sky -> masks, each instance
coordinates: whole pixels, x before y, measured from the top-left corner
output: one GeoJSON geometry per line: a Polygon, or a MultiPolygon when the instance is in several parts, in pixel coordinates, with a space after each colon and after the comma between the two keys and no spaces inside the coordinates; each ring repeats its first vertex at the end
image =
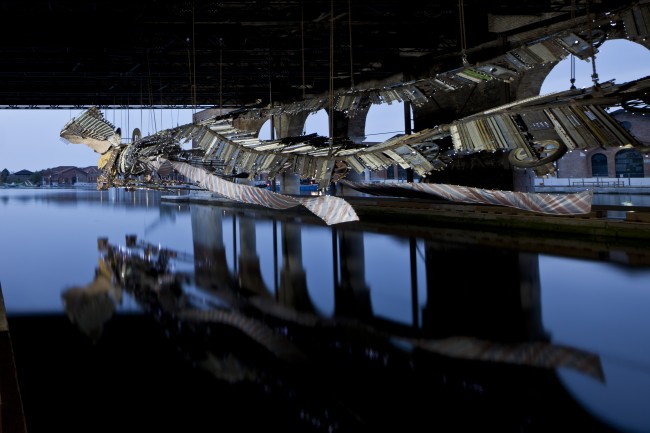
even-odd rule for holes
{"type": "MultiPolygon", "coordinates": [[[[60,138],[59,133],[69,120],[81,114],[84,110],[52,109],[21,109],[17,110],[0,109],[0,170],[7,169],[11,172],[22,170],[37,171],[64,165],[83,167],[98,165],[99,155],[83,144],[70,144],[60,138]]],[[[650,51],[641,45],[625,40],[609,40],[599,47],[595,62],[600,84],[612,80],[618,84],[637,79],[650,75],[650,51]]],[[[103,112],[106,119],[121,129],[124,137],[130,137],[137,126],[144,136],[168,128],[191,123],[192,109],[167,109],[163,110],[135,109],[108,109],[103,112]]],[[[367,117],[366,134],[368,141],[383,141],[398,133],[404,133],[402,104],[394,103],[389,105],[373,105],[367,117]]],[[[542,94],[565,90],[570,86],[571,57],[559,62],[547,77],[541,89],[542,94]]],[[[592,86],[592,63],[575,58],[575,87],[582,88],[592,86]]],[[[321,112],[308,116],[304,132],[328,136],[327,115],[321,112]]],[[[261,140],[271,138],[263,126],[260,135],[261,140]]]]}

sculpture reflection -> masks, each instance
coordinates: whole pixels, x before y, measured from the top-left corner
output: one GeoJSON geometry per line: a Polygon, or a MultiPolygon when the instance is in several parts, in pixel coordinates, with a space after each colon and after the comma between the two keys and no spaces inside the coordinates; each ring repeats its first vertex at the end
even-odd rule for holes
{"type": "Polygon", "coordinates": [[[72,287],[65,291],[62,296],[65,310],[70,320],[78,326],[81,331],[85,334],[96,344],[102,334],[104,324],[115,314],[115,305],[122,303],[122,291],[121,286],[113,284],[114,280],[111,269],[107,268],[108,263],[100,258],[94,281],[83,287],[72,287]]]}
{"type": "MultiPolygon", "coordinates": [[[[256,240],[256,224],[252,215],[233,215],[233,240],[238,240],[239,254],[229,269],[223,231],[228,224],[219,208],[208,206],[191,206],[194,254],[185,254],[144,242],[128,235],[124,246],[108,244],[107,239],[99,239],[100,264],[94,281],[85,288],[72,288],[63,294],[66,309],[81,331],[96,339],[101,335],[101,327],[116,310],[107,304],[119,302],[118,294],[124,291],[162,326],[170,339],[192,364],[231,384],[251,383],[284,400],[297,414],[334,430],[361,431],[363,426],[399,423],[389,407],[399,403],[409,406],[398,418],[407,417],[416,425],[423,417],[422,403],[437,405],[442,418],[455,417],[468,410],[493,407],[530,398],[530,390],[543,382],[546,395],[541,405],[553,414],[554,394],[563,393],[553,371],[557,368],[570,368],[604,382],[599,356],[577,348],[552,345],[541,326],[538,300],[539,284],[534,256],[508,251],[498,255],[488,248],[469,256],[467,248],[448,246],[430,239],[424,241],[427,297],[420,324],[415,311],[412,322],[406,325],[375,315],[370,294],[373,288],[367,283],[364,231],[331,229],[331,244],[319,246],[318,254],[334,254],[334,315],[320,315],[310,296],[306,275],[311,270],[304,267],[300,221],[286,219],[275,225],[281,245],[274,270],[280,276],[277,286],[264,282],[256,240]],[[497,291],[484,288],[484,277],[502,263],[514,264],[497,291]],[[441,269],[457,275],[452,288],[438,278],[441,269]],[[468,260],[476,264],[474,272],[462,272],[468,260]],[[478,390],[497,386],[499,396],[478,390]]],[[[527,404],[514,407],[515,418],[526,419],[527,404]]],[[[409,283],[394,290],[408,292],[409,283]]],[[[560,422],[551,416],[545,423],[560,422]]],[[[472,425],[478,420],[461,420],[472,425]]]]}

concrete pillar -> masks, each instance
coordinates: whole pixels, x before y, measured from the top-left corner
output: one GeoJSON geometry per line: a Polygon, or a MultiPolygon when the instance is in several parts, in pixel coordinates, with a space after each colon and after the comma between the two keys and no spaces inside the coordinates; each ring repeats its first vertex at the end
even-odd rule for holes
{"type": "Polygon", "coordinates": [[[277,176],[280,181],[280,191],[282,194],[295,195],[300,195],[300,175],[288,172],[284,172],[277,176]]]}
{"type": "Polygon", "coordinates": [[[519,266],[521,302],[522,311],[524,315],[529,335],[541,339],[546,339],[549,337],[544,329],[542,317],[541,286],[541,280],[539,266],[539,255],[534,253],[529,253],[521,252],[519,255],[519,266]]]}
{"type": "Polygon", "coordinates": [[[256,220],[252,217],[241,216],[239,220],[239,237],[240,243],[239,266],[239,283],[242,288],[255,293],[269,298],[271,295],[264,282],[261,274],[260,259],[256,247],[256,220]]]}
{"type": "Polygon", "coordinates": [[[514,167],[512,167],[512,171],[514,191],[523,192],[534,192],[534,181],[535,173],[533,169],[514,167]]]}
{"type": "Polygon", "coordinates": [[[335,309],[337,315],[352,315],[358,317],[373,317],[370,293],[370,289],[367,284],[365,278],[365,254],[363,236],[363,232],[343,231],[338,234],[340,273],[340,284],[336,285],[335,300],[335,309]]]}
{"type": "Polygon", "coordinates": [[[232,290],[234,286],[233,276],[227,266],[225,246],[223,240],[222,213],[218,207],[201,205],[191,205],[190,209],[194,257],[194,266],[198,286],[212,290],[227,289],[232,290]]]}
{"type": "MultiPolygon", "coordinates": [[[[351,197],[357,197],[366,196],[366,194],[352,188],[346,186],[342,184],[338,184],[339,192],[339,196],[344,197],[346,196],[351,197]]],[[[363,182],[362,174],[359,173],[354,170],[350,170],[344,179],[353,182],[363,182]]]]}
{"type": "Polygon", "coordinates": [[[537,266],[538,255],[522,253],[513,250],[493,248],[472,249],[460,244],[456,245],[427,239],[424,251],[425,255],[427,302],[422,311],[423,329],[434,329],[441,335],[466,335],[472,327],[481,324],[485,335],[499,336],[513,340],[546,339],[541,323],[539,270],[537,266]],[[499,273],[499,291],[486,291],[486,276],[503,269],[508,271],[499,273]],[[440,279],[441,274],[454,275],[453,290],[440,279]]]}
{"type": "Polygon", "coordinates": [[[281,224],[282,252],[282,265],[280,273],[280,285],[278,293],[278,300],[282,304],[303,312],[314,312],[315,310],[308,293],[307,286],[306,273],[302,261],[302,250],[301,229],[299,224],[292,222],[286,222],[281,224]]]}

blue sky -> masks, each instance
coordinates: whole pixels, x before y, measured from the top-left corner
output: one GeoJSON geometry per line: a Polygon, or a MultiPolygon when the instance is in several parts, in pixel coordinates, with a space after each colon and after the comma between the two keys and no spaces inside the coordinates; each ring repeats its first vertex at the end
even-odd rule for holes
{"type": "MultiPolygon", "coordinates": [[[[62,165],[87,166],[97,165],[98,155],[85,145],[70,144],[58,138],[61,129],[71,118],[80,114],[81,110],[33,110],[23,109],[19,110],[0,110],[0,170],[7,168],[11,173],[23,169],[35,171],[62,165]]],[[[650,51],[638,44],[625,40],[612,40],[604,42],[596,56],[596,67],[600,83],[614,79],[616,83],[622,83],[650,75],[650,51]]],[[[130,136],[135,127],[140,128],[144,136],[166,128],[190,123],[192,110],[115,110],[104,111],[104,116],[117,127],[121,127],[124,136],[130,136]]],[[[372,107],[367,120],[366,135],[370,141],[382,141],[398,133],[404,133],[402,104],[395,104],[372,107]]],[[[570,60],[567,58],[558,64],[548,76],[542,87],[542,94],[568,89],[570,85],[570,60]]],[[[576,75],[576,87],[591,87],[592,62],[575,59],[576,75]]],[[[328,136],[327,119],[323,113],[317,113],[308,117],[305,132],[328,136]]],[[[269,138],[260,133],[260,138],[269,138]]]]}

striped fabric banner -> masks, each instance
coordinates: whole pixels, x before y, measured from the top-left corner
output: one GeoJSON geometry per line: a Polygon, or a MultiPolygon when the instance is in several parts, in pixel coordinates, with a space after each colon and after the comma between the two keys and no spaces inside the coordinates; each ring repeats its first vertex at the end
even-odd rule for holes
{"type": "Polygon", "coordinates": [[[510,344],[478,339],[469,337],[457,336],[439,340],[416,340],[411,342],[419,347],[435,353],[458,358],[496,362],[501,362],[547,368],[570,368],[593,377],[602,382],[605,380],[603,369],[599,355],[575,348],[555,344],[547,342],[526,342],[510,344]]]}
{"type": "Polygon", "coordinates": [[[176,314],[180,320],[185,320],[204,323],[216,323],[231,326],[241,331],[253,340],[265,347],[279,358],[286,361],[293,362],[301,362],[306,360],[306,355],[285,336],[281,334],[276,334],[273,329],[262,321],[244,315],[236,311],[224,309],[210,309],[206,310],[193,308],[183,308],[176,314]]]}
{"type": "Polygon", "coordinates": [[[412,197],[417,192],[420,196],[432,195],[456,202],[488,204],[506,206],[534,212],[558,215],[585,214],[590,212],[593,196],[593,190],[587,190],[576,193],[564,194],[530,193],[484,189],[446,184],[413,183],[375,184],[353,182],[341,180],[341,184],[360,191],[375,195],[412,197]]]}
{"type": "Polygon", "coordinates": [[[154,168],[161,166],[166,162],[170,162],[175,170],[187,178],[197,182],[203,187],[224,197],[243,203],[259,205],[274,209],[282,210],[301,205],[330,225],[359,220],[357,214],[348,202],[340,198],[332,196],[294,197],[278,194],[263,188],[235,183],[225,180],[211,173],[200,167],[192,166],[183,162],[171,161],[160,157],[156,161],[149,162],[154,168]]]}

